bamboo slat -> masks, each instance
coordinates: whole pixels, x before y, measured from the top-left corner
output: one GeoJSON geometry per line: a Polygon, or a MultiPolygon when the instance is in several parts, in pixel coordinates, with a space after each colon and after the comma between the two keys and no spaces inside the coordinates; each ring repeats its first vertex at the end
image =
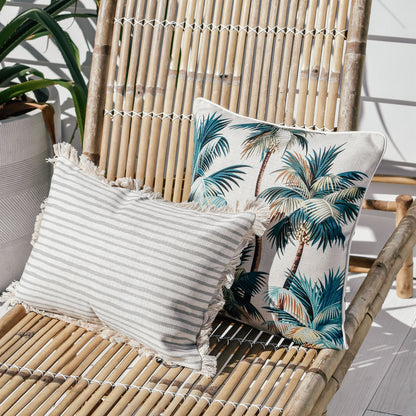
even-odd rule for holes
{"type": "Polygon", "coordinates": [[[371,0],[353,0],[351,6],[350,20],[344,58],[342,82],[340,97],[340,105],[338,119],[338,128],[340,131],[353,130],[357,129],[361,90],[363,69],[371,6],[371,0]]]}
{"type": "Polygon", "coordinates": [[[305,118],[306,104],[311,58],[311,54],[313,39],[313,32],[317,10],[317,0],[312,0],[309,4],[305,27],[306,34],[304,40],[302,59],[300,64],[299,89],[297,104],[296,123],[299,126],[305,126],[305,118]]]}
{"type": "MultiPolygon", "coordinates": [[[[273,57],[274,34],[268,32],[266,36],[266,42],[264,52],[265,59],[262,59],[262,71],[260,81],[259,96],[256,116],[258,119],[265,120],[272,122],[275,118],[267,119],[267,108],[272,105],[270,102],[269,87],[271,76],[271,68],[272,60],[265,57],[273,57]]],[[[274,25],[276,21],[279,6],[278,2],[272,2],[268,11],[268,26],[270,27],[274,25]]]]}
{"type": "Polygon", "coordinates": [[[321,70],[321,60],[324,37],[323,31],[325,27],[328,5],[328,0],[322,0],[319,4],[316,27],[317,34],[315,37],[313,47],[311,62],[311,71],[309,77],[309,85],[307,99],[305,119],[305,124],[307,128],[312,128],[314,124],[316,99],[320,70],[321,70]]]}
{"type": "MultiPolygon", "coordinates": [[[[396,279],[396,293],[398,297],[403,298],[411,298],[413,295],[413,251],[406,256],[403,265],[397,274],[396,279]]],[[[413,197],[406,195],[401,195],[396,198],[396,228],[400,223],[402,219],[403,219],[411,205],[413,201],[413,197]]]]}
{"type": "Polygon", "coordinates": [[[329,78],[329,82],[328,95],[326,105],[325,119],[324,124],[327,129],[332,130],[335,126],[335,117],[337,108],[337,104],[340,81],[342,65],[345,40],[344,36],[347,27],[347,23],[349,0],[340,0],[339,4],[339,8],[336,26],[337,33],[334,34],[333,56],[331,62],[331,66],[329,78]]]}
{"type": "MultiPolygon", "coordinates": [[[[289,9],[287,21],[287,26],[289,29],[285,37],[281,67],[280,72],[279,90],[278,97],[275,121],[278,124],[283,123],[288,89],[288,84],[290,68],[290,63],[292,52],[294,38],[295,36],[293,30],[296,26],[296,20],[299,0],[293,0],[289,9]]],[[[301,1],[301,3],[305,3],[301,1]]]]}
{"type": "MultiPolygon", "coordinates": [[[[109,24],[113,15],[113,19],[121,19],[123,14],[124,0],[119,0],[116,4],[116,10],[112,15],[110,7],[106,8],[107,14],[104,22],[97,23],[97,30],[95,42],[95,47],[102,49],[107,53],[100,61],[93,62],[93,65],[97,65],[97,69],[94,68],[93,77],[93,81],[89,87],[88,96],[101,96],[101,89],[105,89],[105,97],[103,110],[112,108],[113,103],[114,79],[117,70],[119,37],[121,32],[121,25],[109,24]],[[104,58],[108,59],[107,72],[105,75],[100,73],[100,68],[106,67],[104,58]],[[104,31],[105,27],[112,27],[112,30],[104,31]],[[103,82],[106,82],[105,86],[101,86],[103,82]],[[100,85],[96,83],[100,81],[100,85]]],[[[103,125],[101,129],[99,128],[98,119],[94,134],[90,134],[85,137],[87,149],[91,148],[88,154],[93,150],[100,154],[99,169],[105,170],[107,163],[110,133],[111,131],[111,117],[108,115],[103,118],[103,125]],[[101,140],[99,146],[95,141],[101,140]],[[101,138],[96,136],[101,133],[101,138]]],[[[89,113],[89,109],[87,106],[86,125],[91,125],[94,121],[88,117],[89,113]]],[[[97,114],[95,111],[90,114],[97,114]]],[[[113,7],[115,6],[115,2],[113,2],[113,7]]]]}
{"type": "MultiPolygon", "coordinates": [[[[288,75],[288,83],[286,95],[285,125],[290,126],[294,125],[295,100],[297,91],[298,78],[301,49],[304,34],[303,30],[307,24],[305,20],[308,2],[301,0],[298,7],[298,11],[296,19],[296,33],[294,37],[292,54],[290,62],[290,67],[288,75]]],[[[281,92],[279,89],[279,95],[281,92]]]]}
{"type": "MultiPolygon", "coordinates": [[[[329,74],[330,68],[331,54],[333,46],[333,34],[329,31],[325,34],[324,39],[321,62],[321,71],[318,84],[318,93],[316,107],[316,115],[314,125],[319,129],[323,129],[327,102],[329,74]]],[[[327,20],[325,25],[327,28],[331,28],[335,27],[336,15],[338,7],[338,0],[330,0],[327,15],[327,20]]]]}

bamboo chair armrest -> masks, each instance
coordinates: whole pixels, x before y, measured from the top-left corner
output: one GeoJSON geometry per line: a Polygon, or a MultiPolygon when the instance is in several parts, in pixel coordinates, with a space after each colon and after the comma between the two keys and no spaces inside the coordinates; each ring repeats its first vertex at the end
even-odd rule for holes
{"type": "Polygon", "coordinates": [[[320,351],[314,363],[308,371],[302,383],[303,388],[296,391],[284,412],[283,415],[323,415],[318,411],[325,410],[328,402],[340,384],[368,331],[374,318],[380,309],[397,273],[412,249],[416,243],[416,200],[411,206],[382,249],[346,312],[345,329],[347,339],[351,348],[347,350],[336,350],[324,349],[320,351]]]}

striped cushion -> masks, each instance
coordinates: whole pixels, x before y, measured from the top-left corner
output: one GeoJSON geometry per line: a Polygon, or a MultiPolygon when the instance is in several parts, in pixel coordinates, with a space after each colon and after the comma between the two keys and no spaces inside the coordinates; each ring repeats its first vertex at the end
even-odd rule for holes
{"type": "MultiPolygon", "coordinates": [[[[73,318],[108,327],[129,338],[131,343],[141,343],[144,351],[155,351],[165,360],[192,368],[205,374],[212,375],[215,370],[215,359],[207,355],[210,326],[222,303],[221,284],[230,285],[239,254],[252,234],[254,225],[259,229],[253,209],[240,213],[201,211],[192,208],[195,204],[175,204],[161,200],[148,191],[111,186],[105,178],[96,174],[96,168],[82,155],[80,163],[73,149],[61,144],[58,150],[50,193],[43,215],[36,242],[20,282],[15,290],[17,300],[31,307],[52,313],[63,314],[68,323],[73,318]]],[[[135,181],[127,181],[131,188],[138,187],[135,181]]]]}

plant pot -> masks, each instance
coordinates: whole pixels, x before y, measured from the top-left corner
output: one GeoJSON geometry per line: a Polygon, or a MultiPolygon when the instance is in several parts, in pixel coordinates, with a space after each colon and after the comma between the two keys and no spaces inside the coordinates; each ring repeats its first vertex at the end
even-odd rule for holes
{"type": "MultiPolygon", "coordinates": [[[[41,110],[36,109],[23,115],[0,121],[0,292],[12,281],[19,279],[31,250],[31,238],[36,217],[40,210],[40,205],[48,194],[52,169],[51,165],[46,163],[46,159],[52,155],[51,140],[46,129],[41,110]]],[[[59,119],[55,113],[55,120],[59,119]]]]}

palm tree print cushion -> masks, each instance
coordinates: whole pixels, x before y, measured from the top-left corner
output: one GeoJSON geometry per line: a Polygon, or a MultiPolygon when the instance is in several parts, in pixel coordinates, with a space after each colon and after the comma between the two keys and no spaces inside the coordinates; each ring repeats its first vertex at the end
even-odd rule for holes
{"type": "Polygon", "coordinates": [[[232,287],[222,289],[226,300],[225,311],[233,317],[265,331],[285,336],[302,345],[342,349],[347,347],[343,330],[345,281],[351,240],[366,190],[384,152],[385,138],[382,134],[365,132],[326,133],[302,129],[288,128],[240,116],[200,97],[194,104],[194,121],[195,125],[192,182],[189,200],[207,205],[222,206],[252,197],[265,199],[269,205],[272,220],[263,237],[259,237],[243,251],[232,287]]]}

